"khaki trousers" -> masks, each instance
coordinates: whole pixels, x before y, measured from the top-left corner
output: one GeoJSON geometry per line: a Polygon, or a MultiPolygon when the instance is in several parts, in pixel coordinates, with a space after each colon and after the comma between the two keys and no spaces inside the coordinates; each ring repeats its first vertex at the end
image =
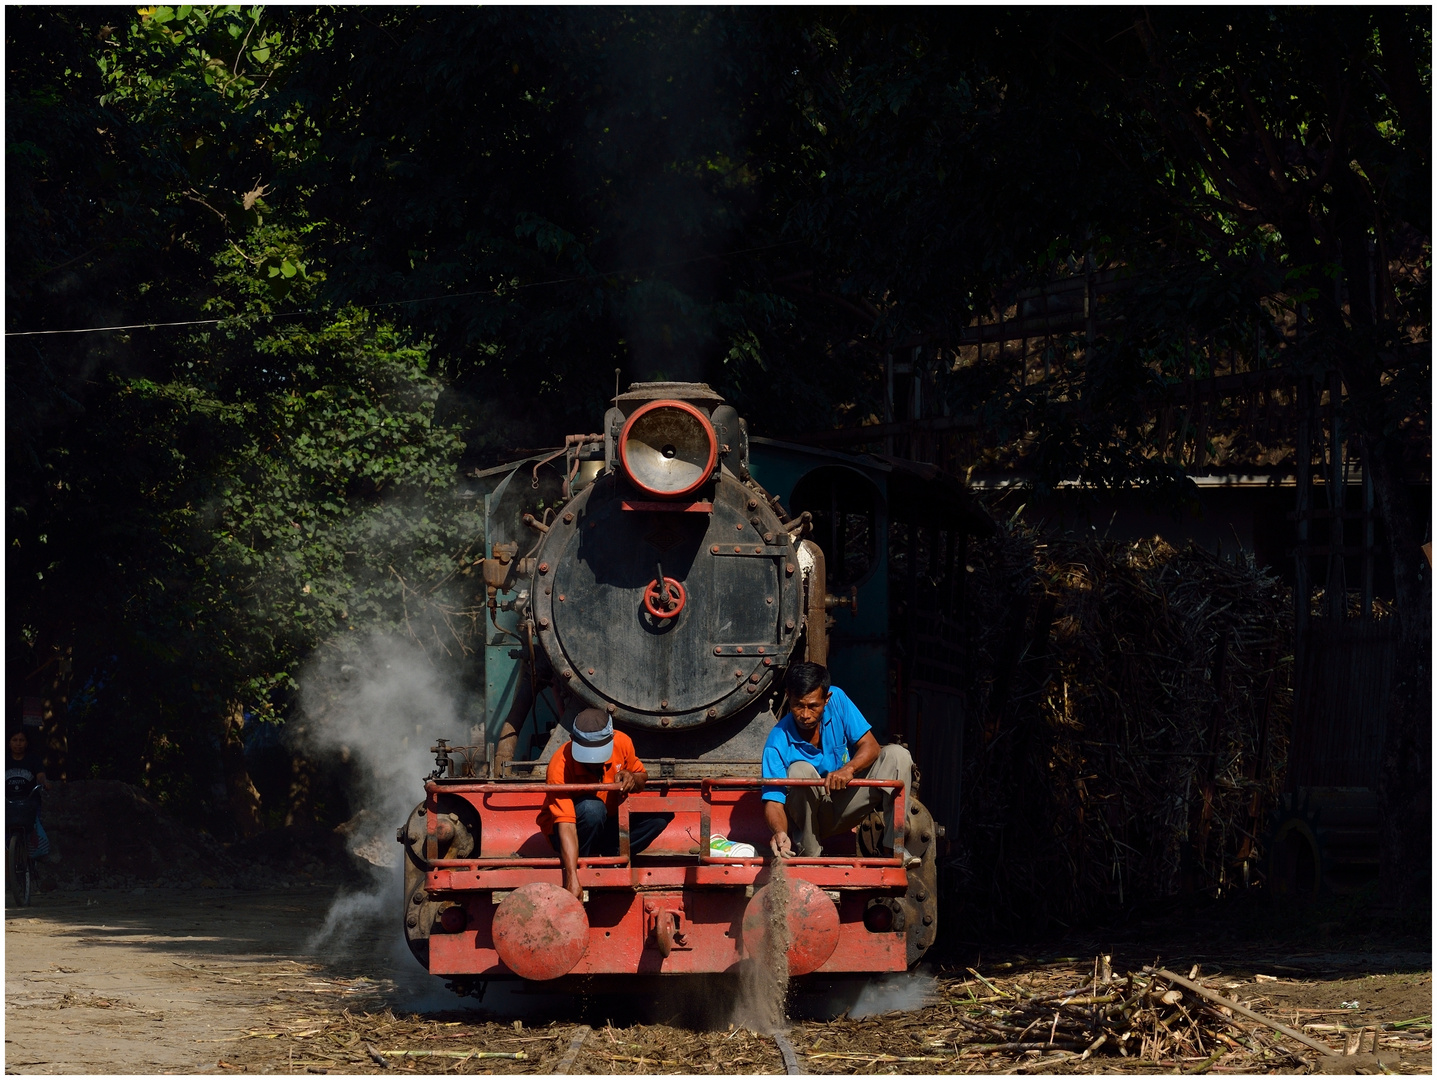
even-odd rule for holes
{"type": "MultiPolygon", "coordinates": [[[[793,787],[786,789],[786,808],[790,839],[798,857],[819,857],[822,853],[821,840],[854,827],[874,809],[882,809],[885,819],[883,846],[891,851],[893,844],[893,788],[851,787],[832,793],[821,787],[793,787]]],[[[905,793],[912,789],[912,760],[908,749],[898,745],[885,745],[865,772],[855,773],[855,778],[903,781],[905,793]]],[[[790,779],[819,779],[818,771],[810,763],[799,761],[791,765],[787,773],[790,779]]]]}

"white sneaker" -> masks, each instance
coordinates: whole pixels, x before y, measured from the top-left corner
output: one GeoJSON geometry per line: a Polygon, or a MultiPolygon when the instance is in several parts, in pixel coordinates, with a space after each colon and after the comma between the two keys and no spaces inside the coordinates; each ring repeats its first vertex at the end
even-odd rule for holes
{"type": "Polygon", "coordinates": [[[710,842],[710,851],[712,856],[727,858],[755,858],[755,849],[753,845],[733,842],[722,836],[716,835],[711,835],[710,842]]]}

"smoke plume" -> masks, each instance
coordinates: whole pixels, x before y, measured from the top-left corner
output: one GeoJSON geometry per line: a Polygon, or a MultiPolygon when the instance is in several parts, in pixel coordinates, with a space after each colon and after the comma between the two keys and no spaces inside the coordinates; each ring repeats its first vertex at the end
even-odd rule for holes
{"type": "Polygon", "coordinates": [[[355,646],[314,659],[301,676],[301,721],[296,727],[297,749],[316,759],[337,758],[349,765],[351,806],[361,807],[346,829],[349,848],[370,867],[370,883],[359,891],[341,892],[334,900],[324,922],[309,943],[312,950],[365,949],[389,962],[390,974],[411,1006],[454,1007],[462,1002],[416,964],[404,942],[401,927],[403,895],[402,870],[394,830],[423,798],[423,780],[434,768],[429,748],[438,737],[457,743],[471,742],[462,686],[456,673],[443,670],[417,645],[393,636],[375,635],[355,646]]]}

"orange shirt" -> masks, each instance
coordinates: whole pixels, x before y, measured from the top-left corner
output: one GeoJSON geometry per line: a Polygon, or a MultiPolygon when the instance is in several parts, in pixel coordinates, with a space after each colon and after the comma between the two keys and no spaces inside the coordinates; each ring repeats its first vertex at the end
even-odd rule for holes
{"type": "MultiPolygon", "coordinates": [[[[632,772],[646,771],[637,757],[631,738],[623,732],[615,730],[609,761],[603,766],[603,780],[599,781],[572,757],[572,743],[565,742],[553,756],[547,766],[546,782],[550,784],[617,783],[617,771],[622,768],[632,772]]],[[[558,822],[576,823],[576,814],[572,796],[553,793],[547,796],[538,818],[539,828],[545,833],[550,833],[558,822]]],[[[619,804],[624,796],[619,791],[600,791],[593,794],[604,802],[610,819],[615,818],[619,804]]]]}

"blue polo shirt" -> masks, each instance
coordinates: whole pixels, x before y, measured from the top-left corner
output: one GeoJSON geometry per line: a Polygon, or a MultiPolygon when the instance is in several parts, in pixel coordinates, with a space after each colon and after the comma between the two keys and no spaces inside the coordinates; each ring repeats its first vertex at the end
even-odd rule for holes
{"type": "MultiPolygon", "coordinates": [[[[787,778],[789,766],[797,761],[804,761],[812,765],[822,778],[850,761],[851,751],[871,727],[848,696],[836,687],[830,687],[831,696],[821,715],[820,724],[822,731],[819,747],[814,747],[799,730],[792,713],[786,713],[776,724],[767,738],[762,757],[762,776],[766,778],[787,778]]],[[[786,803],[786,788],[764,787],[762,799],[786,803]]]]}

